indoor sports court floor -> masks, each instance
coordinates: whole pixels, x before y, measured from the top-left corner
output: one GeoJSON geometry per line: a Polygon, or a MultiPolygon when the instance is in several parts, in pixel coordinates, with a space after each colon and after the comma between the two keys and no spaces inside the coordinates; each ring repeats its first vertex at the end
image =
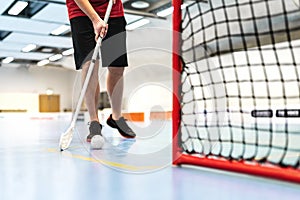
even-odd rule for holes
{"type": "Polygon", "coordinates": [[[69,150],[61,153],[58,148],[58,140],[60,135],[70,123],[70,114],[0,114],[0,200],[22,199],[26,200],[37,199],[49,200],[70,199],[74,200],[89,199],[141,199],[145,200],[162,199],[166,200],[185,199],[241,199],[245,200],[268,199],[293,200],[299,199],[300,189],[299,185],[267,179],[201,168],[175,167],[171,165],[171,151],[169,147],[171,139],[171,121],[156,121],[149,125],[141,124],[132,124],[135,130],[142,131],[148,126],[157,130],[155,135],[147,138],[145,131],[136,140],[128,139],[123,139],[112,129],[105,127],[104,132],[107,141],[102,150],[91,150],[87,143],[83,142],[85,135],[86,123],[82,121],[77,122],[77,132],[69,150]]]}

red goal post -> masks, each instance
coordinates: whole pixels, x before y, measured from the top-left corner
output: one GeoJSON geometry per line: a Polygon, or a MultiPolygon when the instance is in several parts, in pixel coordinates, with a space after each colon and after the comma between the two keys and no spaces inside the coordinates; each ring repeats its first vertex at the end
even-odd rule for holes
{"type": "Polygon", "coordinates": [[[182,11],[181,6],[183,2],[182,0],[173,0],[173,5],[174,9],[173,16],[173,111],[172,115],[173,137],[173,165],[192,165],[211,168],[246,174],[259,176],[293,182],[300,183],[300,170],[289,166],[285,167],[268,164],[262,164],[258,162],[252,161],[251,162],[244,160],[234,160],[226,159],[222,157],[210,156],[202,156],[184,153],[181,147],[181,101],[181,73],[182,69],[181,54],[181,35],[182,11]]]}

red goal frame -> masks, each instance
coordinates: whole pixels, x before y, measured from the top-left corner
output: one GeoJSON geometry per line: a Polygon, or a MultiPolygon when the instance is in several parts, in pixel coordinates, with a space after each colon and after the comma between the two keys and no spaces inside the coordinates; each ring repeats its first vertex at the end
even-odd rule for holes
{"type": "Polygon", "coordinates": [[[173,164],[176,165],[193,165],[217,169],[240,173],[265,177],[275,179],[293,182],[296,183],[300,183],[300,170],[295,169],[291,167],[284,168],[279,166],[271,165],[263,165],[254,161],[250,163],[245,161],[236,161],[232,160],[230,161],[223,158],[217,159],[219,158],[200,157],[191,155],[183,154],[179,144],[180,132],[181,114],[180,97],[180,93],[181,77],[180,77],[182,66],[180,58],[180,48],[181,16],[181,4],[184,2],[181,0],[172,0],[173,5],[174,9],[173,16],[173,55],[172,59],[173,63],[173,108],[172,117],[173,139],[173,164]]]}

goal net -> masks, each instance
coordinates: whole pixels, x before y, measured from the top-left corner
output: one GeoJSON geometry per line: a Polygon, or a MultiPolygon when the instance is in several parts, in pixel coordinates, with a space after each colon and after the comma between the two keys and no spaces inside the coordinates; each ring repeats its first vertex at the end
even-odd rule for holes
{"type": "Polygon", "coordinates": [[[173,85],[174,89],[173,104],[173,123],[174,149],[173,154],[174,164],[192,164],[292,181],[300,182],[300,25],[300,10],[298,1],[290,0],[218,0],[174,1],[173,25],[174,29],[173,37],[174,43],[173,50],[173,85]]]}

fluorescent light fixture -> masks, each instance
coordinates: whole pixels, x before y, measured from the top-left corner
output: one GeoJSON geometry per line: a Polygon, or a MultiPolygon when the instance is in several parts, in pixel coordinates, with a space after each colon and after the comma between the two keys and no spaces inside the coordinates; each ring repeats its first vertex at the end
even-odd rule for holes
{"type": "MultiPolygon", "coordinates": [[[[174,9],[173,5],[172,7],[167,8],[156,13],[157,15],[161,17],[165,17],[172,14],[174,10],[174,9]]],[[[181,9],[182,9],[186,8],[189,4],[190,3],[184,3],[181,5],[181,9]]]]}
{"type": "Polygon", "coordinates": [[[149,7],[151,5],[147,2],[143,1],[136,1],[132,3],[131,2],[131,6],[134,8],[139,9],[144,9],[149,7]]]}
{"type": "Polygon", "coordinates": [[[21,13],[28,5],[28,2],[22,1],[17,1],[11,8],[8,12],[9,15],[17,15],[21,13]]]}
{"type": "Polygon", "coordinates": [[[165,17],[172,14],[174,9],[174,7],[171,7],[167,8],[163,10],[158,12],[157,15],[161,17],[165,17]]]}
{"type": "Polygon", "coordinates": [[[28,44],[28,45],[23,48],[22,47],[22,52],[29,52],[37,48],[37,45],[33,44],[28,44]]]}
{"type": "Polygon", "coordinates": [[[6,64],[10,63],[15,59],[12,57],[6,57],[6,58],[2,60],[2,63],[6,64]]]}
{"type": "Polygon", "coordinates": [[[43,53],[52,53],[53,52],[53,48],[49,47],[50,48],[47,47],[43,47],[43,49],[42,47],[40,51],[43,53]]]}
{"type": "Polygon", "coordinates": [[[71,30],[69,25],[61,25],[61,26],[51,32],[52,35],[60,35],[70,31],[71,30]]]}
{"type": "Polygon", "coordinates": [[[62,52],[63,57],[64,56],[68,56],[73,54],[74,53],[74,49],[72,48],[67,50],[66,50],[62,52]]]}
{"type": "Polygon", "coordinates": [[[145,25],[150,23],[150,20],[143,18],[130,24],[126,26],[126,29],[130,31],[145,25]]]}
{"type": "Polygon", "coordinates": [[[46,94],[49,95],[53,95],[54,93],[53,89],[49,88],[46,89],[46,94]]]}
{"type": "Polygon", "coordinates": [[[43,66],[49,64],[49,60],[47,59],[43,60],[42,60],[37,63],[37,66],[43,66]]]}
{"type": "Polygon", "coordinates": [[[62,58],[63,57],[62,54],[58,54],[54,55],[50,57],[49,56],[49,61],[53,62],[58,60],[62,58]]]}

